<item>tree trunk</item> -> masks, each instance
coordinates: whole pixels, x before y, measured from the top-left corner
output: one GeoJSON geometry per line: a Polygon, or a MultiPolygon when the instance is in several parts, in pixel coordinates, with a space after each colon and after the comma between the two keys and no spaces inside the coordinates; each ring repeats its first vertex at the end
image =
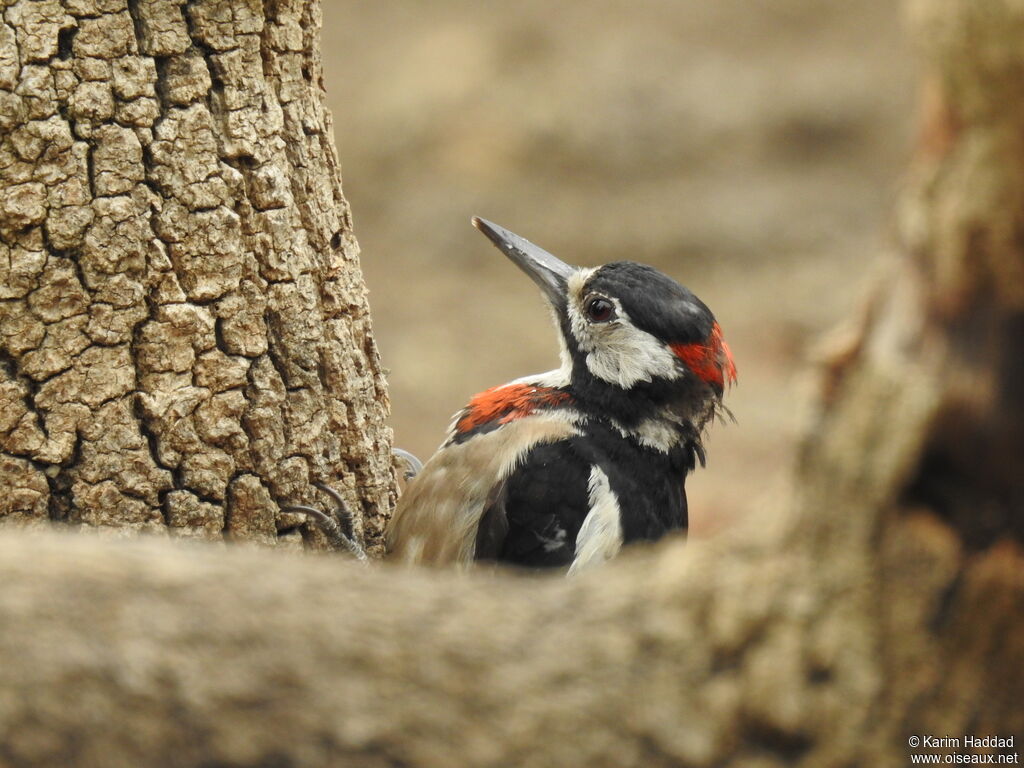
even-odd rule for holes
{"type": "Polygon", "coordinates": [[[278,511],[281,504],[326,504],[310,486],[316,480],[337,486],[375,543],[394,499],[386,389],[372,335],[348,206],[342,195],[323,88],[318,41],[319,5],[298,0],[203,0],[3,0],[0,30],[0,373],[0,521],[48,520],[220,539],[224,535],[267,542],[296,538],[303,517],[278,511]]]}
{"type": "Polygon", "coordinates": [[[1020,545],[1024,496],[1024,51],[1024,8],[997,0],[917,0],[911,7],[927,70],[926,124],[899,222],[903,252],[863,315],[832,351],[790,500],[727,537],[627,554],[599,572],[570,581],[348,567],[336,561],[60,537],[0,539],[0,659],[19,659],[0,670],[0,758],[15,766],[62,762],[79,765],[626,766],[903,766],[912,752],[942,754],[910,737],[1017,737],[1017,753],[1024,731],[1024,556],[1020,545]]]}

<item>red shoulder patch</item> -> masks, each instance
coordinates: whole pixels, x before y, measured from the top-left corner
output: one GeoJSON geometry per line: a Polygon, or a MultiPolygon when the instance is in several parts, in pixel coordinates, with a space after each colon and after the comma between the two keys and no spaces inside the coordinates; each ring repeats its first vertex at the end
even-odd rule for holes
{"type": "Polygon", "coordinates": [[[682,360],[693,373],[707,383],[723,389],[726,382],[733,384],[737,379],[737,370],[728,345],[724,340],[720,326],[715,322],[708,337],[704,342],[671,345],[672,352],[682,360]]]}
{"type": "Polygon", "coordinates": [[[541,408],[563,405],[571,401],[571,395],[558,389],[527,384],[507,384],[486,390],[473,397],[456,424],[456,431],[461,434],[493,422],[503,424],[529,415],[541,408]]]}

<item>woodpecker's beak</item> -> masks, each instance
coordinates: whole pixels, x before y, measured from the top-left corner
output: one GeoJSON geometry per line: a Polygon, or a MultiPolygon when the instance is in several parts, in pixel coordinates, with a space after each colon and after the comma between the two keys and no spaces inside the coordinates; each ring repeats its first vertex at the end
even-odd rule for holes
{"type": "Polygon", "coordinates": [[[546,251],[523,238],[493,223],[478,217],[472,217],[472,224],[485,235],[507,256],[539,286],[548,300],[555,306],[565,306],[568,277],[575,272],[575,268],[565,263],[546,251]]]}

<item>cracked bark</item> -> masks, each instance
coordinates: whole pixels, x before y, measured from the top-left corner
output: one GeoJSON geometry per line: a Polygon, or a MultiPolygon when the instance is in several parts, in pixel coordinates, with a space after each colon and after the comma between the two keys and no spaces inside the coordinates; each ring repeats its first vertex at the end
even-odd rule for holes
{"type": "MultiPolygon", "coordinates": [[[[600,572],[571,581],[349,567],[335,560],[63,536],[0,536],[0,658],[20,661],[0,668],[0,761],[9,764],[141,765],[564,766],[906,766],[909,735],[1019,737],[1024,731],[1024,560],[1021,530],[1024,493],[1024,249],[1024,48],[1024,10],[996,0],[916,0],[910,7],[928,72],[925,129],[898,219],[903,252],[863,315],[833,344],[791,498],[730,537],[627,554],[600,572]]],[[[261,352],[246,374],[259,408],[271,409],[292,391],[283,382],[301,364],[261,352]]],[[[213,309],[182,301],[186,312],[146,320],[217,337],[213,309]]],[[[43,389],[25,375],[13,384],[17,397],[38,402],[43,389]]],[[[84,431],[76,449],[85,458],[91,438],[84,431]]],[[[251,416],[269,434],[280,422],[251,416]]],[[[254,318],[283,321],[262,309],[254,318]]],[[[8,369],[22,363],[9,351],[8,369]]]]}
{"type": "MultiPolygon", "coordinates": [[[[280,513],[279,504],[325,503],[309,485],[319,480],[339,488],[352,511],[363,514],[373,547],[394,499],[386,391],[372,335],[347,203],[342,196],[321,81],[318,4],[300,2],[184,2],[180,0],[2,0],[0,7],[0,367],[0,522],[21,524],[47,520],[214,539],[230,536],[269,542],[299,540],[302,517],[280,513]]],[[[323,543],[318,533],[303,528],[307,539],[323,543]]]]}

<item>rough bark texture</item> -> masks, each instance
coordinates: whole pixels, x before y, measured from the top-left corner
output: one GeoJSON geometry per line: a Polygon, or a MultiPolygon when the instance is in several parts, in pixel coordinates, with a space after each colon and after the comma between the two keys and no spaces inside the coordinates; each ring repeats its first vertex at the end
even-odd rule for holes
{"type": "Polygon", "coordinates": [[[270,542],[297,539],[302,517],[279,513],[280,503],[325,503],[309,485],[316,480],[333,484],[364,517],[374,541],[394,499],[386,392],[372,335],[348,206],[342,196],[329,116],[324,109],[319,49],[319,4],[295,0],[0,0],[0,487],[0,522],[51,520],[219,539],[224,535],[270,542]]]}
{"type": "Polygon", "coordinates": [[[729,537],[624,556],[601,571],[573,581],[355,568],[336,560],[65,537],[0,537],[0,658],[19,660],[0,669],[0,757],[13,766],[63,763],[84,766],[190,765],[515,766],[906,766],[909,735],[1019,737],[1024,733],[1024,559],[1021,536],[1024,465],[1024,247],[1024,7],[999,0],[920,0],[912,6],[930,80],[926,128],[899,222],[905,250],[863,317],[832,352],[791,501],[729,537]]]}

